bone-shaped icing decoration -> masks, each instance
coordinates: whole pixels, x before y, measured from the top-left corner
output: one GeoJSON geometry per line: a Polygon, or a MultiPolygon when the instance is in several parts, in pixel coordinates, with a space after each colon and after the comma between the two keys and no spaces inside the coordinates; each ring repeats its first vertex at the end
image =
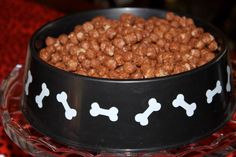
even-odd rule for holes
{"type": "Polygon", "coordinates": [[[28,72],[27,79],[25,86],[25,92],[27,96],[29,93],[29,87],[30,83],[32,83],[33,80],[30,69],[28,72]]]}
{"type": "Polygon", "coordinates": [[[227,66],[227,78],[226,91],[229,92],[231,91],[230,76],[231,71],[229,66],[227,66]]]}
{"type": "Polygon", "coordinates": [[[47,87],[46,83],[42,83],[41,88],[42,90],[40,94],[35,97],[35,101],[40,109],[41,108],[43,107],[43,103],[42,102],[44,98],[44,97],[49,96],[50,93],[48,88],[47,87]]]}
{"type": "Polygon", "coordinates": [[[62,103],[63,106],[65,110],[65,117],[69,120],[70,120],[74,117],[76,117],[77,113],[77,111],[75,109],[71,108],[70,107],[67,101],[67,95],[63,90],[61,93],[57,94],[56,98],[58,102],[62,103]]]}
{"type": "Polygon", "coordinates": [[[144,126],[148,125],[149,122],[148,117],[155,111],[159,111],[161,108],[161,104],[157,102],[155,98],[151,98],[150,100],[149,98],[148,105],[149,105],[147,109],[142,113],[138,113],[135,117],[135,121],[140,123],[140,125],[144,126]]]}
{"type": "Polygon", "coordinates": [[[194,112],[196,109],[197,108],[196,103],[190,103],[192,104],[187,103],[184,99],[184,95],[182,94],[178,94],[176,98],[176,99],[173,100],[172,105],[176,108],[180,106],[181,107],[186,111],[186,115],[189,117],[193,116],[194,114],[194,112]]]}
{"type": "Polygon", "coordinates": [[[100,108],[99,104],[96,102],[95,102],[91,104],[90,115],[94,117],[98,117],[96,116],[101,115],[109,117],[110,121],[114,122],[118,120],[118,112],[119,112],[117,108],[115,107],[111,107],[110,109],[106,109],[100,108]]]}
{"type": "Polygon", "coordinates": [[[216,82],[216,87],[212,90],[208,89],[206,93],[207,101],[208,105],[209,104],[212,102],[213,98],[216,94],[218,94],[222,92],[222,88],[221,83],[219,80],[216,82]]]}

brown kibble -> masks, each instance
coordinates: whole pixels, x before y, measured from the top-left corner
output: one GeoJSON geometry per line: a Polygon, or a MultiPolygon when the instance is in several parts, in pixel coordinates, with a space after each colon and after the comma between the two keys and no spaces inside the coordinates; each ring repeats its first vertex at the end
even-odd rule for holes
{"type": "Polygon", "coordinates": [[[133,63],[129,62],[125,62],[123,66],[124,67],[124,71],[129,74],[131,74],[135,72],[137,68],[133,63]]]}
{"type": "Polygon", "coordinates": [[[66,63],[70,60],[70,57],[68,55],[64,55],[62,58],[62,62],[65,64],[66,63]]]}
{"type": "Polygon", "coordinates": [[[113,56],[114,54],[114,49],[115,49],[113,45],[111,43],[107,42],[102,42],[100,46],[100,48],[105,54],[109,56],[113,56]]]}
{"type": "Polygon", "coordinates": [[[74,32],[71,32],[68,36],[69,40],[70,38],[71,43],[76,44],[78,44],[78,41],[76,36],[74,32]]]}
{"type": "Polygon", "coordinates": [[[114,58],[117,64],[117,66],[120,66],[124,64],[123,56],[120,54],[116,53],[114,56],[114,58]]]}
{"type": "Polygon", "coordinates": [[[98,67],[97,70],[100,77],[105,76],[107,76],[108,70],[106,67],[101,65],[101,66],[98,67]]]}
{"type": "Polygon", "coordinates": [[[175,16],[173,12],[169,12],[167,13],[166,14],[166,19],[170,21],[174,20],[175,16]]]}
{"type": "Polygon", "coordinates": [[[186,32],[187,33],[181,33],[179,36],[180,40],[179,38],[180,42],[181,42],[185,44],[189,42],[191,38],[191,37],[190,33],[186,32]]]}
{"type": "Polygon", "coordinates": [[[81,64],[86,58],[86,57],[84,53],[80,53],[78,56],[78,60],[81,64]]]}
{"type": "Polygon", "coordinates": [[[50,37],[47,37],[45,41],[47,46],[54,45],[56,43],[56,39],[52,37],[48,36],[50,37]]]}
{"type": "Polygon", "coordinates": [[[107,30],[106,33],[106,34],[109,39],[113,39],[116,35],[116,33],[115,29],[111,28],[107,30]]]}
{"type": "Polygon", "coordinates": [[[161,67],[157,67],[154,72],[155,77],[160,77],[168,75],[168,73],[161,67]]]}
{"type": "Polygon", "coordinates": [[[187,26],[191,26],[194,25],[194,21],[190,18],[187,18],[186,21],[187,26]]]}
{"type": "Polygon", "coordinates": [[[76,68],[78,69],[74,72],[80,75],[82,75],[86,76],[87,74],[87,70],[82,68],[76,68]]]}
{"type": "Polygon", "coordinates": [[[109,76],[111,79],[115,79],[119,78],[119,73],[116,71],[113,70],[109,72],[109,76]]]}
{"type": "Polygon", "coordinates": [[[82,27],[85,32],[88,32],[94,29],[94,27],[92,23],[90,22],[85,22],[82,26],[82,27]]]}
{"type": "Polygon", "coordinates": [[[53,45],[49,45],[51,46],[48,46],[45,48],[47,52],[48,50],[48,53],[52,54],[53,53],[57,50],[56,49],[53,45]]]}
{"type": "Polygon", "coordinates": [[[61,34],[58,38],[61,44],[65,45],[67,43],[68,39],[67,35],[65,34],[61,34]]]}
{"type": "Polygon", "coordinates": [[[95,40],[91,40],[89,44],[92,46],[90,47],[91,49],[96,51],[100,51],[100,48],[99,43],[95,40]]]}
{"type": "Polygon", "coordinates": [[[213,53],[206,53],[204,56],[204,58],[206,61],[207,62],[211,61],[215,56],[215,54],[213,53]]]}
{"type": "Polygon", "coordinates": [[[200,58],[201,57],[201,53],[199,49],[192,49],[190,53],[191,55],[197,58],[200,58]]]}
{"type": "Polygon", "coordinates": [[[62,62],[58,62],[55,64],[55,68],[56,67],[63,70],[67,68],[66,67],[62,62]]]}
{"type": "Polygon", "coordinates": [[[202,41],[206,44],[207,44],[211,43],[214,39],[214,37],[209,33],[204,33],[202,37],[202,41]]]}
{"type": "Polygon", "coordinates": [[[203,29],[201,28],[195,28],[191,31],[191,35],[194,37],[198,37],[196,38],[200,37],[203,32],[203,29]]]}
{"type": "Polygon", "coordinates": [[[146,51],[146,56],[150,58],[151,59],[155,59],[157,55],[156,52],[156,50],[154,46],[150,45],[145,51],[146,51]]]}
{"type": "Polygon", "coordinates": [[[170,51],[174,52],[178,52],[180,48],[179,49],[179,44],[177,43],[172,43],[174,42],[171,43],[169,49],[170,47],[170,51]]]}
{"type": "Polygon", "coordinates": [[[82,41],[85,37],[83,36],[85,36],[83,32],[77,32],[76,36],[78,40],[78,41],[82,41]]]}
{"type": "Polygon", "coordinates": [[[208,46],[208,48],[212,51],[216,51],[218,49],[218,45],[216,41],[212,41],[208,46]]]}
{"type": "Polygon", "coordinates": [[[164,39],[159,39],[157,42],[157,44],[160,48],[164,47],[164,46],[166,42],[164,39]]]}
{"type": "Polygon", "coordinates": [[[72,72],[77,70],[77,64],[78,64],[77,60],[70,59],[66,64],[67,66],[68,71],[72,71],[72,72]]]}
{"type": "Polygon", "coordinates": [[[111,58],[110,58],[106,60],[105,63],[106,67],[111,70],[114,70],[117,66],[117,64],[115,60],[111,58]]]}
{"type": "Polygon", "coordinates": [[[125,39],[126,44],[134,44],[138,41],[135,33],[131,33],[129,34],[128,34],[124,36],[124,41],[125,39]]]}
{"type": "MultiPolygon", "coordinates": [[[[94,29],[89,32],[89,34],[91,38],[96,39],[99,38],[99,34],[97,30],[94,29]]],[[[80,38],[80,40],[83,38],[83,35],[81,34],[81,35],[79,35],[80,38]],[[81,37],[80,36],[81,36],[81,37]]],[[[77,37],[79,41],[78,35],[77,37]]]]}
{"type": "Polygon", "coordinates": [[[86,50],[89,49],[90,45],[88,41],[82,41],[81,43],[81,47],[86,50]]]}
{"type": "Polygon", "coordinates": [[[100,64],[99,60],[98,60],[95,58],[91,60],[90,64],[92,68],[96,68],[100,66],[100,64]]]}
{"type": "Polygon", "coordinates": [[[88,69],[86,70],[90,69],[91,65],[91,61],[87,59],[83,60],[81,64],[83,68],[88,69]]]}
{"type": "Polygon", "coordinates": [[[155,70],[153,68],[149,68],[144,70],[143,71],[144,78],[151,78],[155,77],[155,70]]]}
{"type": "Polygon", "coordinates": [[[39,57],[43,60],[47,62],[48,61],[51,59],[51,54],[45,49],[41,49],[40,54],[39,52],[39,57]]]}
{"type": "Polygon", "coordinates": [[[173,27],[177,28],[181,25],[176,21],[173,21],[169,24],[173,27]]]}
{"type": "Polygon", "coordinates": [[[53,63],[54,64],[61,61],[62,60],[61,56],[57,53],[55,53],[51,55],[51,61],[50,59],[51,63],[53,63]]]}
{"type": "Polygon", "coordinates": [[[122,14],[119,19],[109,19],[103,16],[96,17],[80,25],[75,26],[74,31],[68,34],[60,34],[57,38],[49,37],[45,38],[46,47],[39,51],[39,57],[47,63],[60,69],[87,76],[111,79],[138,79],[158,77],[180,73],[190,70],[210,62],[217,54],[219,47],[215,39],[210,33],[206,32],[202,28],[195,25],[193,19],[179,16],[169,11],[164,19],[157,17],[153,17],[146,19],[130,14],[122,14]]]}
{"type": "Polygon", "coordinates": [[[124,52],[123,55],[123,60],[127,62],[132,60],[133,56],[133,53],[130,51],[126,51],[128,52],[124,52]]]}
{"type": "Polygon", "coordinates": [[[77,45],[73,45],[75,46],[71,46],[69,50],[69,53],[72,55],[76,55],[77,56],[81,53],[85,53],[86,52],[85,49],[82,48],[77,45]]]}
{"type": "Polygon", "coordinates": [[[125,13],[123,13],[120,17],[120,21],[126,23],[131,24],[131,26],[134,22],[136,18],[133,14],[125,13]]]}
{"type": "Polygon", "coordinates": [[[174,68],[174,63],[172,62],[168,63],[170,64],[166,64],[162,66],[163,70],[167,72],[165,73],[171,74],[173,72],[174,68]]]}
{"type": "Polygon", "coordinates": [[[143,76],[140,70],[136,70],[136,72],[132,73],[131,76],[132,79],[143,79],[143,76]]]}
{"type": "Polygon", "coordinates": [[[85,54],[86,58],[90,59],[90,60],[95,58],[96,56],[96,52],[93,50],[88,49],[85,54]]]}
{"type": "Polygon", "coordinates": [[[164,34],[164,39],[165,39],[170,42],[171,42],[173,37],[171,33],[168,32],[164,34]]]}
{"type": "Polygon", "coordinates": [[[207,63],[207,61],[203,59],[201,60],[199,60],[198,65],[198,67],[203,65],[207,63]]]}
{"type": "Polygon", "coordinates": [[[95,69],[89,69],[88,72],[88,76],[97,76],[96,71],[95,69]]]}
{"type": "Polygon", "coordinates": [[[116,46],[118,48],[122,49],[124,47],[125,43],[125,41],[121,38],[115,38],[113,41],[114,46],[116,46]]]}

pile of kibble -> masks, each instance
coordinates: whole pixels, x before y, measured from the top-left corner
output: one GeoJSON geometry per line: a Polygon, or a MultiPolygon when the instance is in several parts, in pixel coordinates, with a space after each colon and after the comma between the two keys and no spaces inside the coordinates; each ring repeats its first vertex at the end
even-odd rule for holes
{"type": "Polygon", "coordinates": [[[108,18],[101,16],[96,17],[91,20],[80,25],[75,26],[74,31],[68,34],[62,34],[58,37],[47,37],[45,42],[47,46],[40,51],[39,55],[41,59],[58,68],[71,72],[83,75],[94,77],[116,79],[137,79],[158,77],[180,73],[200,66],[210,61],[215,57],[218,47],[217,43],[212,35],[201,28],[196,26],[191,18],[181,17],[169,12],[165,18],[152,17],[148,19],[125,13],[120,16],[117,20],[108,18]]]}

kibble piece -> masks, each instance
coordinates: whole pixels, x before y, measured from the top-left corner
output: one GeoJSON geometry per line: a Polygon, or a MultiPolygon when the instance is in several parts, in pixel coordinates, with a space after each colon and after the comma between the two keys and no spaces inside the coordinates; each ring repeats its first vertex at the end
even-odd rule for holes
{"type": "Polygon", "coordinates": [[[65,45],[67,43],[68,39],[67,35],[66,34],[62,34],[58,37],[58,41],[59,40],[61,44],[65,45]]]}
{"type": "Polygon", "coordinates": [[[106,67],[111,70],[114,70],[117,66],[117,64],[115,60],[111,58],[110,58],[106,60],[105,63],[106,67]]]}
{"type": "Polygon", "coordinates": [[[62,59],[60,55],[57,53],[55,53],[51,55],[51,63],[56,64],[56,63],[61,61],[62,59]]]}
{"type": "Polygon", "coordinates": [[[135,72],[137,68],[133,63],[129,62],[125,62],[124,66],[123,64],[124,70],[125,72],[129,74],[131,74],[135,72]]]}
{"type": "Polygon", "coordinates": [[[212,41],[208,46],[208,48],[212,51],[216,51],[218,47],[218,45],[216,41],[212,41]]]}
{"type": "Polygon", "coordinates": [[[46,61],[46,62],[50,60],[51,56],[51,55],[46,49],[42,49],[39,54],[39,56],[42,60],[46,61]]]}
{"type": "Polygon", "coordinates": [[[50,37],[50,36],[46,38],[46,42],[45,40],[47,46],[48,46],[52,45],[56,43],[56,39],[52,37],[50,37]]]}
{"type": "Polygon", "coordinates": [[[74,60],[72,59],[68,61],[66,65],[67,65],[67,69],[70,71],[72,71],[72,72],[77,70],[77,64],[78,64],[77,60],[74,60]]]}

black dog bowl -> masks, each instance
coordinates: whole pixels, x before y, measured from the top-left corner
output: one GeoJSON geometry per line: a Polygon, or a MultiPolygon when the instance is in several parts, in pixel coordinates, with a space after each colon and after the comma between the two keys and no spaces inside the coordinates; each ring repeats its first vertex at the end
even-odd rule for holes
{"type": "Polygon", "coordinates": [[[208,135],[220,128],[230,117],[234,105],[233,101],[231,71],[227,55],[227,51],[225,39],[221,32],[209,24],[196,20],[196,24],[202,27],[207,31],[214,35],[221,49],[215,59],[203,66],[190,71],[175,75],[157,78],[137,80],[113,80],[87,77],[63,71],[51,66],[43,61],[38,57],[38,53],[41,48],[45,46],[44,41],[47,36],[57,36],[63,33],[69,33],[76,24],[91,20],[95,16],[102,15],[112,18],[117,18],[121,13],[128,12],[146,18],[153,16],[164,17],[166,12],[152,9],[130,8],[121,8],[117,9],[111,9],[91,11],[64,17],[49,23],[38,30],[33,36],[30,42],[25,73],[25,93],[22,100],[22,109],[25,116],[32,126],[41,132],[59,142],[82,149],[86,149],[92,151],[128,151],[132,152],[137,151],[152,151],[174,147],[189,143],[208,135]]]}

